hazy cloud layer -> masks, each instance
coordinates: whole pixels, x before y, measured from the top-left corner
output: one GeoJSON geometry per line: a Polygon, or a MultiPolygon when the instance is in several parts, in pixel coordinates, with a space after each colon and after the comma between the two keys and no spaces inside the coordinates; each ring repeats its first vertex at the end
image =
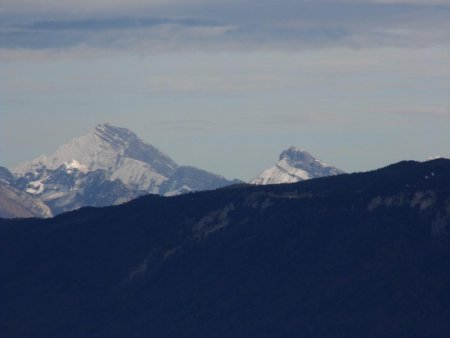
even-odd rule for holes
{"type": "MultiPolygon", "coordinates": [[[[202,49],[207,50],[227,50],[278,49],[292,50],[342,46],[357,48],[388,46],[413,48],[448,44],[450,40],[450,5],[416,5],[422,2],[412,1],[415,5],[407,4],[373,3],[358,1],[353,3],[331,2],[307,2],[283,0],[275,5],[273,1],[263,0],[257,3],[246,1],[213,2],[202,1],[184,2],[170,1],[164,4],[158,1],[145,4],[138,1],[133,3],[144,8],[121,17],[112,11],[93,16],[83,12],[66,12],[62,14],[38,14],[41,12],[9,15],[8,7],[19,9],[20,2],[14,7],[12,3],[3,5],[4,10],[0,14],[3,24],[0,24],[0,49],[37,49],[84,48],[133,49],[147,52],[202,49]]],[[[104,5],[102,1],[94,1],[92,6],[104,5]]],[[[56,6],[53,1],[48,1],[47,6],[56,6]]],[[[395,3],[404,1],[391,1],[395,3]]]]}
{"type": "MultiPolygon", "coordinates": [[[[46,0],[41,0],[37,2],[34,0],[3,0],[0,5],[0,9],[5,10],[13,10],[18,11],[35,10],[38,8],[44,11],[54,10],[57,11],[76,11],[80,12],[84,11],[103,10],[113,10],[119,8],[129,8],[133,9],[148,8],[158,8],[170,6],[183,6],[190,7],[203,6],[209,4],[238,3],[243,1],[235,0],[225,0],[220,1],[214,0],[80,0],[76,1],[46,0]]],[[[320,0],[315,1],[307,0],[280,0],[276,1],[272,1],[272,5],[287,3],[306,3],[310,2],[323,3],[349,3],[368,4],[372,3],[391,4],[409,4],[421,6],[438,5],[446,5],[450,4],[450,0],[320,0]]]]}

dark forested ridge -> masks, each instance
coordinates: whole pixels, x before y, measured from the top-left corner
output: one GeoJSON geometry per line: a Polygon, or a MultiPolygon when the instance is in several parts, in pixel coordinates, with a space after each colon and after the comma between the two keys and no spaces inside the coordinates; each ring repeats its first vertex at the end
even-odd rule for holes
{"type": "Polygon", "coordinates": [[[146,196],[121,206],[101,208],[85,208],[49,219],[0,220],[0,337],[335,337],[450,337],[450,160],[439,159],[423,163],[403,162],[372,172],[323,178],[292,184],[268,186],[236,186],[214,191],[195,193],[174,197],[146,196]]]}

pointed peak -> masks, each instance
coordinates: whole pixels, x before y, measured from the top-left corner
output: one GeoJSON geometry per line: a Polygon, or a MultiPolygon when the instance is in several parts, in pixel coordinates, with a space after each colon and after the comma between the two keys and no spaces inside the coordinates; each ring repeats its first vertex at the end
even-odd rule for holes
{"type": "Polygon", "coordinates": [[[288,159],[286,160],[301,161],[306,161],[308,162],[315,161],[315,158],[306,151],[302,149],[297,147],[291,146],[280,154],[279,160],[288,159]]]}

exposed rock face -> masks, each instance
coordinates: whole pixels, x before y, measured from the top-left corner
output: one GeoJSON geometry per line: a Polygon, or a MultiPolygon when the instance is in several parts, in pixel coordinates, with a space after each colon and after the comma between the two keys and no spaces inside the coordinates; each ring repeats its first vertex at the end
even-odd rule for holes
{"type": "Polygon", "coordinates": [[[0,218],[20,218],[39,217],[44,218],[51,217],[52,213],[49,207],[42,202],[39,198],[36,198],[14,188],[10,185],[0,180],[0,218]]]}

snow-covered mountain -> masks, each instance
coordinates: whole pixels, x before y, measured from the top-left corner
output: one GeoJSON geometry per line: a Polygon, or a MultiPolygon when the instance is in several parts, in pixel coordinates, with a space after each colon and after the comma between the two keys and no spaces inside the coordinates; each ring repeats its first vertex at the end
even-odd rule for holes
{"type": "Polygon", "coordinates": [[[62,146],[51,156],[43,155],[29,162],[22,163],[13,170],[16,175],[23,176],[38,169],[56,170],[65,164],[75,166],[82,165],[84,171],[104,170],[111,180],[118,179],[131,188],[155,193],[159,193],[159,187],[178,167],[176,163],[166,155],[151,145],[145,143],[129,130],[124,128],[115,127],[108,124],[99,124],[88,134],[70,141],[62,146]]]}
{"type": "MultiPolygon", "coordinates": [[[[188,192],[214,189],[241,182],[237,180],[228,180],[221,176],[191,166],[180,166],[168,156],[153,146],[144,142],[135,134],[128,129],[116,127],[108,124],[99,124],[88,134],[74,139],[63,145],[51,155],[42,155],[35,159],[18,165],[11,174],[6,168],[0,167],[0,181],[12,188],[27,194],[50,207],[52,213],[57,214],[86,206],[104,206],[120,204],[140,196],[151,193],[170,196],[188,192]]],[[[255,184],[291,183],[312,178],[341,174],[343,171],[326,165],[301,149],[291,147],[281,153],[279,160],[274,166],[264,171],[248,183],[255,184]]]]}
{"type": "Polygon", "coordinates": [[[31,161],[20,164],[13,171],[15,178],[13,185],[21,190],[33,195],[38,196],[49,205],[55,214],[75,209],[84,206],[103,206],[122,203],[142,195],[150,193],[166,195],[174,195],[186,192],[213,189],[235,183],[215,174],[197,168],[180,166],[173,161],[170,157],[151,145],[144,142],[135,134],[128,129],[116,127],[108,124],[99,124],[88,134],[74,139],[63,145],[52,155],[42,155],[31,161]]]}
{"type": "Polygon", "coordinates": [[[336,175],[344,173],[342,170],[327,165],[319,160],[316,159],[306,151],[295,147],[290,147],[282,152],[279,157],[279,161],[274,166],[262,171],[259,175],[252,179],[249,183],[258,185],[271,184],[292,183],[313,178],[336,175]]]}

